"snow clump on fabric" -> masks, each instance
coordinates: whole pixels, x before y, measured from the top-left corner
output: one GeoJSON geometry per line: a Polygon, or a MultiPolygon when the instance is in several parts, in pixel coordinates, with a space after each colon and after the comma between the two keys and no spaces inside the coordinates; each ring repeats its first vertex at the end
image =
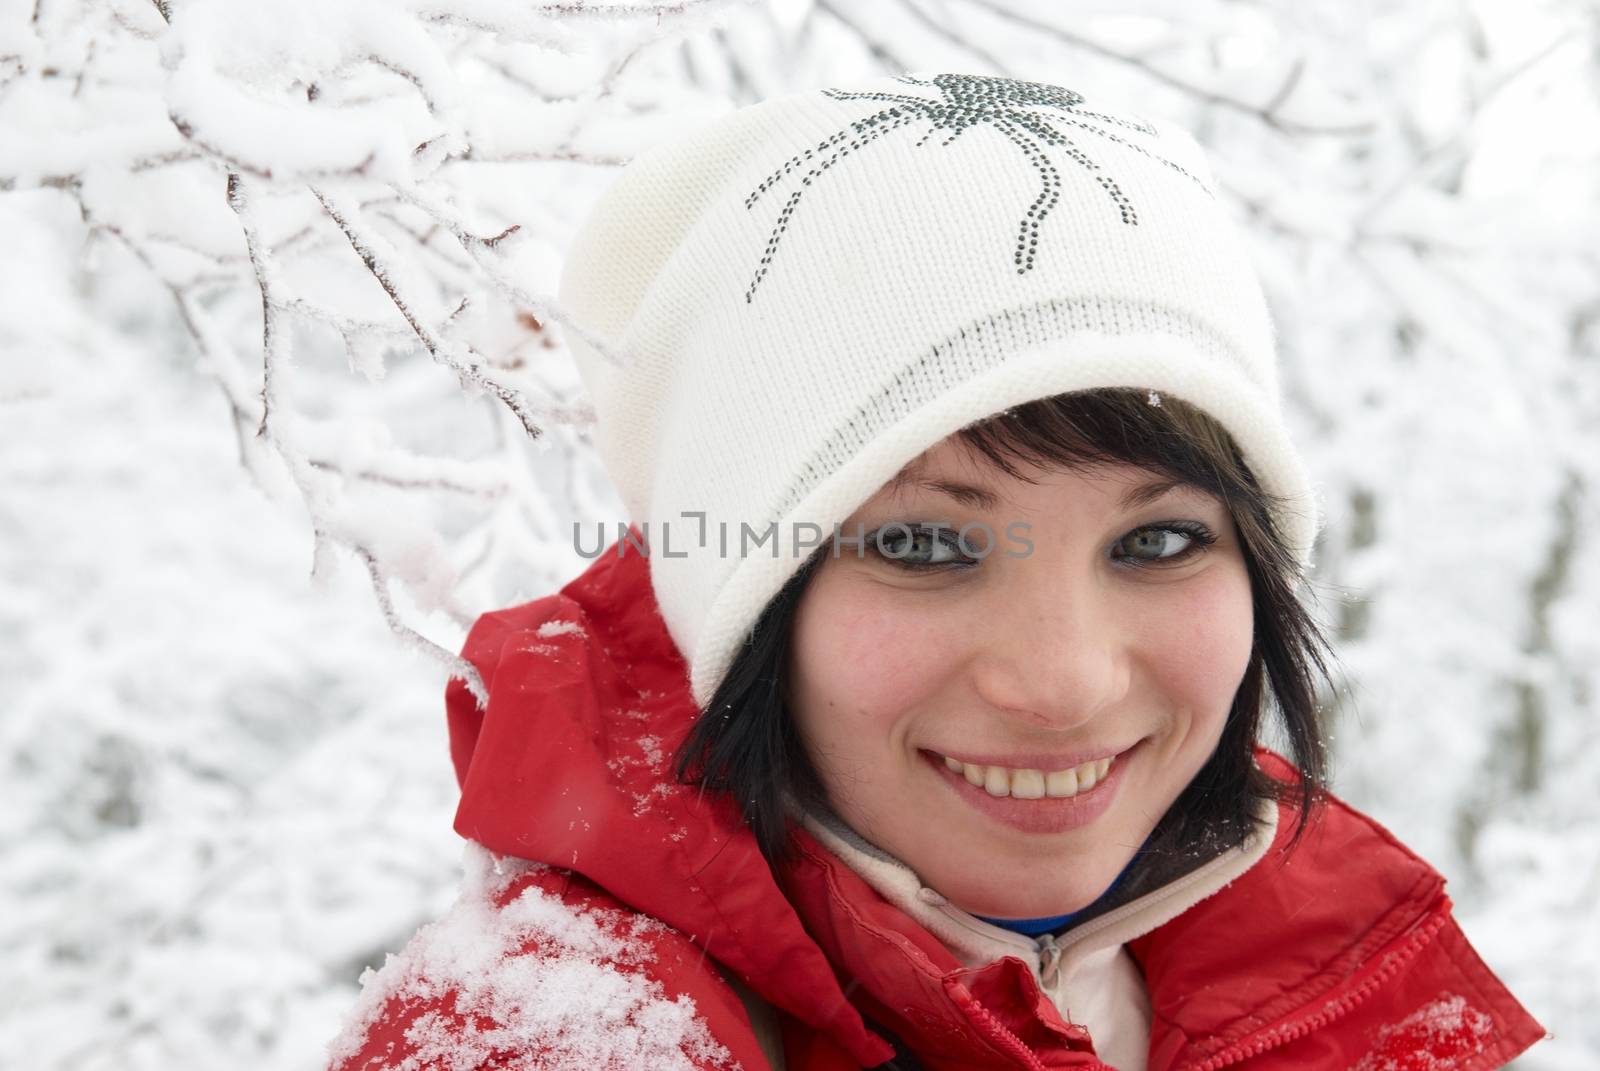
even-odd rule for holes
{"type": "Polygon", "coordinates": [[[460,897],[442,918],[422,928],[399,954],[390,954],[380,970],[369,968],[361,975],[362,993],[345,1028],[329,1045],[330,1065],[353,1071],[370,1029],[381,1020],[393,1017],[393,1005],[420,1007],[405,1031],[406,1046],[384,1054],[384,1071],[470,1071],[520,1057],[538,1057],[537,1066],[546,1071],[627,1071],[645,1067],[667,1071],[694,1071],[714,1067],[735,1071],[739,1065],[711,1035],[689,996],[667,999],[660,983],[643,972],[652,959],[650,935],[666,929],[659,921],[625,912],[574,908],[527,879],[532,872],[549,873],[544,864],[499,857],[470,842],[465,852],[466,873],[460,897]]]}
{"type": "Polygon", "coordinates": [[[1380,1031],[1374,1048],[1350,1071],[1420,1071],[1424,1069],[1444,1071],[1461,1066],[1468,1058],[1482,1053],[1495,1032],[1492,1017],[1469,1005],[1463,996],[1446,993],[1436,1000],[1424,1005],[1399,1022],[1380,1031]]]}

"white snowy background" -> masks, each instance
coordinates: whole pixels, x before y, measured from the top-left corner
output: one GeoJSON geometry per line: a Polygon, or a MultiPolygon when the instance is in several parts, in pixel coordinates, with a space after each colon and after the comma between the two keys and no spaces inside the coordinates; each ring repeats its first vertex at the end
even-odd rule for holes
{"type": "Polygon", "coordinates": [[[773,93],[899,70],[956,70],[1037,79],[1186,123],[1207,144],[1228,202],[1250,233],[1279,325],[1291,421],[1327,499],[1314,586],[1341,656],[1336,785],[1446,873],[1468,936],[1554,1035],[1517,1063],[1525,1071],[1600,1067],[1600,553],[1600,84],[1595,0],[1350,0],[1120,4],[1071,0],[914,0],[540,4],[503,0],[0,0],[0,783],[0,1068],[19,1069],[315,1068],[357,998],[357,976],[449,907],[462,874],[441,697],[451,658],[476,613],[549,592],[585,566],[569,543],[571,522],[622,516],[588,449],[588,412],[563,342],[574,328],[550,301],[573,226],[629,156],[680,128],[773,93]]]}

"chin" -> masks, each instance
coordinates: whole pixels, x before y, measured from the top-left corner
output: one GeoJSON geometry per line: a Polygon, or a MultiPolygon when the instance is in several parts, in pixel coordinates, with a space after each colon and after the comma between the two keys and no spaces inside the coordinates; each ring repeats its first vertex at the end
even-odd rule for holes
{"type": "Polygon", "coordinates": [[[950,883],[948,889],[938,885],[933,886],[958,906],[972,914],[1003,919],[1030,919],[1069,914],[1089,906],[1107,890],[1120,871],[1112,869],[1104,877],[1104,881],[1074,882],[1044,887],[1034,886],[1024,889],[1000,887],[959,880],[950,883]]]}

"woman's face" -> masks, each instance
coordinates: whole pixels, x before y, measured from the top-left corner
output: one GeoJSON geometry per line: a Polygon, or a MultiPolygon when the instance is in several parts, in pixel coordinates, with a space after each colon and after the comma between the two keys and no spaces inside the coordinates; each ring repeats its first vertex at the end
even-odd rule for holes
{"type": "Polygon", "coordinates": [[[787,701],[834,810],[859,833],[909,865],[929,885],[972,914],[1029,919],[1078,910],[1102,895],[1215,748],[1250,655],[1253,622],[1249,579],[1233,521],[1222,502],[1191,486],[1175,486],[1154,497],[1130,497],[1161,477],[1126,464],[1085,470],[1022,469],[1035,483],[1007,476],[953,437],[927,451],[840,526],[845,538],[864,532],[861,555],[849,542],[826,550],[797,607],[790,653],[787,701]],[[912,527],[885,531],[880,552],[873,533],[895,521],[912,527]],[[971,527],[963,550],[955,531],[969,522],[971,527]]]}

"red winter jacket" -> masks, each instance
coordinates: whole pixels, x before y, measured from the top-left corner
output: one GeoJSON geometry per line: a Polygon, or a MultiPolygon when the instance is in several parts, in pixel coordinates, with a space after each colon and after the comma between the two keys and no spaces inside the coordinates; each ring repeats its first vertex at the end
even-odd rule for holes
{"type": "MultiPolygon", "coordinates": [[[[463,789],[455,830],[508,861],[367,983],[360,1006],[333,1050],[335,1068],[565,1069],[769,1067],[732,975],[776,1008],[787,1071],[830,1071],[875,1066],[896,1056],[886,1030],[931,1071],[988,1068],[1104,1068],[1085,1029],[1065,1022],[1021,959],[1006,956],[981,968],[964,968],[928,931],[880,896],[802,828],[798,861],[775,877],[730,802],[673,783],[668,763],[695,716],[684,664],[658,613],[643,556],[609,550],[558,594],[481,617],[464,647],[491,693],[484,713],[458,680],[446,689],[452,756],[463,789]]],[[[1385,1071],[1500,1068],[1544,1032],[1476,955],[1453,919],[1441,876],[1373,821],[1334,800],[1294,851],[1280,851],[1295,822],[1287,811],[1270,854],[1234,882],[1128,946],[1144,976],[1153,1009],[1148,1071],[1323,1069],[1385,1071]]],[[[1263,762],[1286,774],[1284,761],[1263,751],[1263,762]]]]}

